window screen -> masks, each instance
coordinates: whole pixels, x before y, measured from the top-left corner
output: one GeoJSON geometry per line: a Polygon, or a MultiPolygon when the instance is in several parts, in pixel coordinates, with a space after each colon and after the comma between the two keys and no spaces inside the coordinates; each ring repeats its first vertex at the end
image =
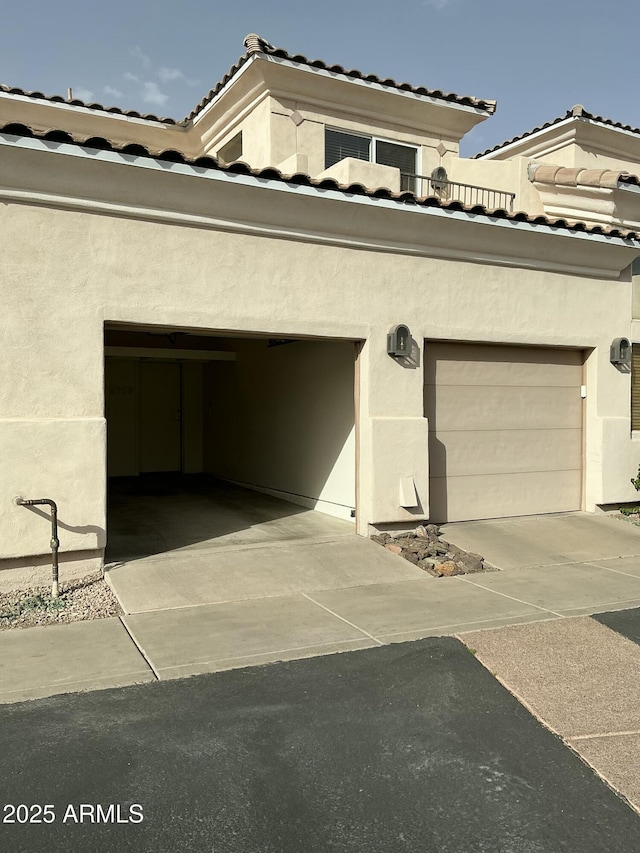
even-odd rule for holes
{"type": "Polygon", "coordinates": [[[378,140],[376,143],[375,162],[379,164],[394,167],[399,169],[401,174],[401,190],[415,191],[415,178],[411,177],[416,174],[416,149],[378,140]]]}
{"type": "Polygon", "coordinates": [[[369,161],[370,159],[371,138],[329,129],[325,129],[325,169],[348,157],[369,161]]]}
{"type": "Polygon", "coordinates": [[[632,351],[631,380],[631,430],[640,430],[640,344],[632,344],[632,351]]]}

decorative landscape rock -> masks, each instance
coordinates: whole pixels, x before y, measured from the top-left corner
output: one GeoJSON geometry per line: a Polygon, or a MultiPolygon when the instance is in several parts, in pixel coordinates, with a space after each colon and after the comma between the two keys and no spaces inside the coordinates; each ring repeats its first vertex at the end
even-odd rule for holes
{"type": "Polygon", "coordinates": [[[392,553],[399,555],[428,573],[437,577],[450,576],[480,572],[486,570],[483,557],[477,554],[466,552],[440,538],[440,530],[436,524],[419,525],[414,531],[395,535],[384,533],[370,536],[372,540],[383,546],[392,553]]]}
{"type": "Polygon", "coordinates": [[[52,599],[50,585],[0,593],[0,630],[25,628],[116,616],[122,612],[115,596],[100,572],[85,577],[62,583],[60,587],[60,595],[58,599],[52,599]]]}

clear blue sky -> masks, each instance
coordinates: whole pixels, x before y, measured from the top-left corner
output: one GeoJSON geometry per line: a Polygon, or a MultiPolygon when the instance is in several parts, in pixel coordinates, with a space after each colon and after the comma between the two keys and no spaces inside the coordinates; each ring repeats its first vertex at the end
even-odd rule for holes
{"type": "Polygon", "coordinates": [[[413,84],[498,100],[498,112],[465,138],[462,153],[467,156],[556,117],[578,102],[591,112],[638,127],[640,123],[638,88],[640,55],[634,37],[640,30],[640,4],[631,0],[473,0],[372,0],[325,0],[321,4],[285,0],[224,0],[114,0],[98,3],[75,0],[0,0],[0,82],[63,96],[71,85],[76,97],[182,119],[244,51],[243,37],[253,31],[289,51],[413,84]]]}

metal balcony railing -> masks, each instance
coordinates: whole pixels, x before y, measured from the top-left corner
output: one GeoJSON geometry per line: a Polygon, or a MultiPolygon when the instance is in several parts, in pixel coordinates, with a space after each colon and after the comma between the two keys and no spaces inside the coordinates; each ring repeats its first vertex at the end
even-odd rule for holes
{"type": "Polygon", "coordinates": [[[481,205],[488,209],[504,209],[513,213],[515,193],[506,192],[484,187],[459,183],[448,180],[440,180],[429,177],[407,173],[401,173],[401,190],[414,192],[418,197],[433,196],[444,202],[457,201],[465,205],[481,205]]]}

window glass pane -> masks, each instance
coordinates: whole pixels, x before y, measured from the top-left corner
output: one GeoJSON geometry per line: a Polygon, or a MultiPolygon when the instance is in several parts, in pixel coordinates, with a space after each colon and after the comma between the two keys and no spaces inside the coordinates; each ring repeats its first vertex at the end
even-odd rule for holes
{"type": "Polygon", "coordinates": [[[377,140],[375,158],[376,162],[382,165],[390,166],[399,169],[401,174],[401,182],[400,187],[401,191],[408,190],[414,192],[416,191],[416,179],[410,176],[415,175],[416,169],[416,149],[388,142],[377,140]]]}
{"type": "Polygon", "coordinates": [[[329,129],[325,129],[325,168],[328,168],[338,162],[348,157],[369,161],[370,155],[371,138],[329,129]]]}
{"type": "Polygon", "coordinates": [[[415,174],[416,170],[416,150],[412,148],[378,140],[376,143],[376,155],[375,160],[378,164],[399,168],[402,174],[415,174]]]}

